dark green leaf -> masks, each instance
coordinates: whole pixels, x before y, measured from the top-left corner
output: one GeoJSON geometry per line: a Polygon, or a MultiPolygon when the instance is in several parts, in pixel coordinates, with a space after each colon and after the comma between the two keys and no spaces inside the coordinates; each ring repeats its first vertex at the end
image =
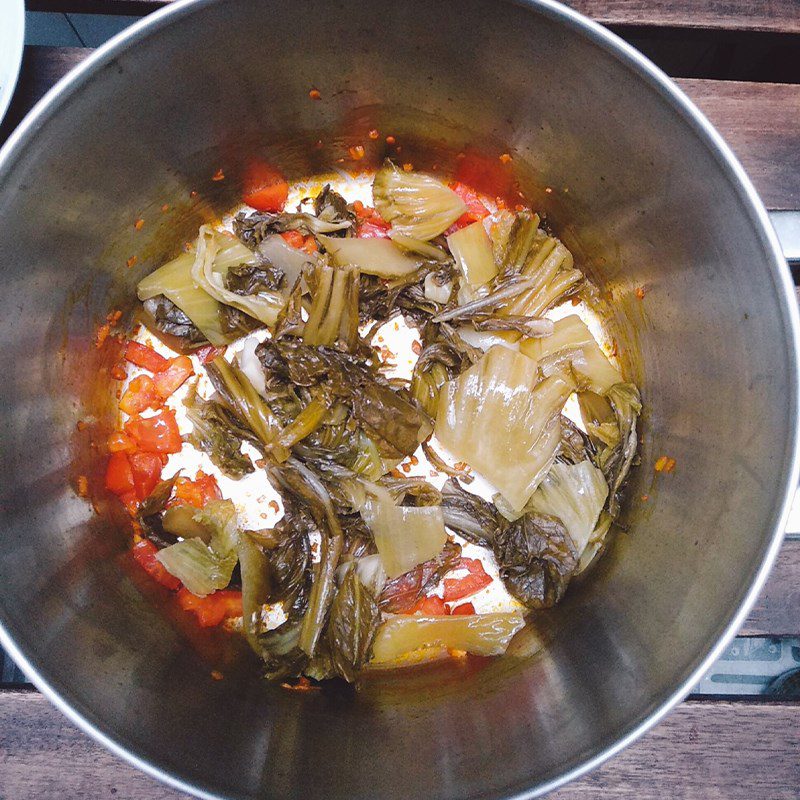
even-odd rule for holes
{"type": "Polygon", "coordinates": [[[381,618],[377,602],[371,593],[358,578],[356,568],[350,565],[332,603],[327,631],[327,641],[333,665],[337,673],[349,682],[353,682],[358,672],[369,659],[372,645],[381,618]]]}
{"type": "Polygon", "coordinates": [[[578,565],[579,555],[565,527],[558,518],[538,513],[529,513],[504,527],[494,537],[493,548],[500,570],[500,575],[508,591],[528,608],[542,608],[552,606],[560,600],[578,565]]]}

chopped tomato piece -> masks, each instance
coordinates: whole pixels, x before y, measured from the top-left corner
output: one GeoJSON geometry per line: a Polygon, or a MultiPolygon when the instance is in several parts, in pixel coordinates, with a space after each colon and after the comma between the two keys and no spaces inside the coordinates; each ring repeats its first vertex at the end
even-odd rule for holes
{"type": "Polygon", "coordinates": [[[135,491],[131,491],[119,495],[119,499],[123,504],[130,515],[135,516],[138,510],[139,504],[135,491]]]}
{"type": "Polygon", "coordinates": [[[158,550],[150,541],[143,540],[134,545],[132,552],[134,559],[153,579],[166,588],[174,591],[181,587],[181,581],[166,570],[156,557],[158,550]]]}
{"type": "Polygon", "coordinates": [[[176,453],[181,450],[182,442],[178,426],[173,411],[164,409],[156,415],[146,418],[136,416],[131,418],[125,425],[124,430],[135,442],[139,450],[152,453],[176,453]]]}
{"type": "Polygon", "coordinates": [[[449,614],[448,609],[443,600],[435,595],[427,597],[423,597],[404,613],[409,614],[420,614],[424,616],[439,616],[449,614]]]}
{"type": "Polygon", "coordinates": [[[302,250],[310,255],[317,253],[319,249],[315,237],[311,235],[306,236],[303,244],[301,248],[302,250]]]}
{"type": "Polygon", "coordinates": [[[286,243],[295,248],[302,248],[305,240],[305,238],[301,232],[296,230],[292,230],[281,233],[280,235],[286,242],[286,243]]]}
{"type": "Polygon", "coordinates": [[[107,441],[107,446],[110,453],[124,452],[131,453],[136,451],[136,446],[132,439],[127,434],[122,431],[116,431],[111,434],[107,441]]]}
{"type": "Polygon", "coordinates": [[[117,495],[121,495],[135,491],[135,486],[132,469],[128,455],[123,452],[116,452],[111,455],[108,463],[105,478],[105,486],[108,490],[117,495]]]}
{"type": "Polygon", "coordinates": [[[180,355],[170,360],[167,367],[156,375],[154,379],[154,384],[155,390],[160,397],[166,399],[176,391],[194,372],[191,360],[187,355],[180,355]]]}
{"type": "Polygon", "coordinates": [[[456,607],[451,610],[450,615],[472,615],[476,614],[474,606],[471,602],[467,602],[456,607]]]}
{"type": "Polygon", "coordinates": [[[134,341],[127,342],[125,353],[125,359],[137,366],[155,373],[165,369],[170,362],[151,348],[134,341]]]}
{"type": "Polygon", "coordinates": [[[167,505],[171,506],[185,504],[201,508],[209,501],[222,499],[222,495],[214,476],[198,471],[194,480],[182,477],[175,479],[174,494],[167,505]]]}
{"type": "Polygon", "coordinates": [[[318,247],[315,239],[313,235],[304,236],[300,231],[293,230],[281,233],[280,236],[292,247],[296,249],[300,249],[310,254],[318,252],[318,247]]]}
{"type": "Polygon", "coordinates": [[[198,357],[202,364],[206,364],[212,362],[217,357],[224,354],[226,349],[224,346],[219,348],[212,345],[206,345],[193,352],[198,357]]]}
{"type": "Polygon", "coordinates": [[[158,454],[146,452],[136,452],[128,456],[131,467],[137,498],[141,501],[149,497],[155,487],[159,483],[162,467],[162,462],[158,454]]]}
{"type": "Polygon", "coordinates": [[[480,199],[479,194],[466,185],[457,181],[450,183],[450,188],[460,197],[467,207],[467,211],[452,225],[448,232],[452,232],[482,219],[490,214],[489,210],[480,199]]]}
{"type": "Polygon", "coordinates": [[[468,574],[460,578],[444,578],[444,600],[450,602],[474,594],[489,585],[492,579],[484,570],[482,562],[478,559],[461,558],[456,569],[468,569],[468,574]]]}
{"type": "Polygon", "coordinates": [[[137,414],[148,408],[157,407],[161,404],[161,399],[157,393],[156,384],[151,376],[142,374],[132,379],[128,386],[119,403],[120,410],[129,415],[137,414]]]}
{"type": "Polygon", "coordinates": [[[282,174],[273,167],[262,162],[255,162],[250,165],[245,176],[243,194],[243,202],[259,211],[270,212],[279,212],[283,210],[288,196],[289,185],[282,174]]]}
{"type": "Polygon", "coordinates": [[[201,627],[210,627],[218,625],[228,618],[242,616],[242,592],[233,590],[219,590],[203,598],[193,594],[184,587],[178,593],[177,597],[179,605],[183,610],[194,612],[201,627]]]}
{"type": "Polygon", "coordinates": [[[360,238],[386,238],[391,226],[382,218],[377,210],[371,207],[365,206],[360,201],[356,201],[352,206],[357,218],[357,236],[360,238]]]}

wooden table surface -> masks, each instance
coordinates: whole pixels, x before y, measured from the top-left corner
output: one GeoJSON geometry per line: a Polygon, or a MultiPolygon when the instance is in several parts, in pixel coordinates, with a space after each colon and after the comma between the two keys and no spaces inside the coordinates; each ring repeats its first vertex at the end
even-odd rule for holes
{"type": "MultiPolygon", "coordinates": [[[[596,771],[550,795],[557,800],[596,798],[716,800],[797,800],[800,796],[800,680],[794,682],[795,690],[779,698],[764,688],[766,664],[780,655],[782,665],[800,667],[800,524],[793,523],[766,587],[719,670],[651,732],[596,771]],[[722,669],[733,662],[745,674],[747,657],[757,666],[755,673],[731,676],[722,669]],[[753,685],[750,690],[727,686],[725,680],[753,685]]],[[[800,0],[570,0],[569,5],[603,23],[641,49],[670,74],[719,129],[748,171],[769,210],[800,210],[800,0]]],[[[0,778],[0,800],[37,800],[114,797],[118,800],[175,800],[183,796],[117,759],[76,728],[18,675],[0,667],[0,778]]],[[[9,114],[0,127],[0,144],[43,92],[91,52],[82,48],[26,47],[21,77],[9,114]]],[[[160,0],[28,0],[28,10],[143,15],[165,4],[160,0]]]]}

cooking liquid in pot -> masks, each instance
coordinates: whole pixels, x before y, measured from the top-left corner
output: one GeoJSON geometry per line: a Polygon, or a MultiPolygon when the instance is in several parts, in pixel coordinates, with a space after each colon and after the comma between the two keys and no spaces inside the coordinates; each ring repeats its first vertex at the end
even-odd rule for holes
{"type": "MultiPolygon", "coordinates": [[[[316,458],[328,446],[332,463],[359,432],[348,398],[333,399],[306,380],[291,389],[298,406],[272,422],[276,435],[285,435],[291,420],[315,399],[322,404],[322,422],[315,425],[317,452],[303,451],[304,436],[279,451],[269,449],[208,365],[225,361],[265,404],[280,403],[259,344],[271,342],[276,329],[246,318],[257,329],[228,337],[228,346],[179,352],[153,321],[133,330],[128,358],[107,486],[121,497],[134,519],[134,557],[154,578],[176,592],[176,601],[203,626],[222,625],[247,637],[273,677],[356,678],[361,670],[401,666],[459,654],[500,655],[529,611],[558,602],[571,576],[585,569],[601,550],[615,512],[615,499],[634,448],[638,392],[623,380],[602,323],[591,308],[592,288],[573,268],[567,249],[542,230],[526,208],[513,212],[459,184],[454,193],[433,178],[434,201],[396,168],[382,205],[373,198],[373,174],[319,176],[290,186],[284,208],[315,214],[313,201],[327,186],[349,205],[318,210],[317,219],[350,220],[342,231],[314,232],[301,222],[289,230],[276,209],[249,220],[264,224],[252,251],[238,244],[236,216],[257,214],[248,205],[235,209],[183,258],[194,267],[200,247],[238,245],[226,259],[216,256],[211,269],[221,276],[244,255],[252,266],[272,265],[290,273],[292,259],[302,262],[303,319],[279,332],[275,339],[346,352],[358,348],[335,333],[321,344],[307,333],[317,313],[313,297],[323,290],[319,263],[332,262],[336,271],[361,266],[361,297],[370,256],[337,251],[352,235],[390,248],[391,255],[368,285],[375,290],[407,280],[419,305],[378,325],[361,315],[359,334],[367,337],[379,376],[405,389],[403,399],[424,407],[424,394],[416,392],[415,363],[436,341],[442,354],[433,398],[429,398],[418,434],[442,460],[432,463],[428,447],[395,454],[369,443],[367,460],[324,468],[316,458]],[[199,410],[218,400],[243,460],[232,469],[196,431],[199,410]],[[535,291],[436,324],[430,318],[481,300],[528,277],[535,291]],[[420,238],[388,239],[389,225],[376,211],[417,190],[422,196],[416,220],[396,214],[391,231],[421,231],[420,238]],[[184,441],[160,447],[136,429],[166,414],[184,441]],[[531,464],[516,459],[515,440],[526,438],[544,454],[535,479],[525,484],[531,464]],[[561,278],[565,289],[532,315],[520,301],[561,278]],[[331,558],[332,534],[324,509],[332,501],[345,537],[343,553],[331,558]],[[560,379],[562,394],[539,431],[535,417],[560,379]],[[315,633],[309,621],[326,570],[330,571],[315,633]],[[334,445],[326,445],[325,430],[337,431],[337,413],[347,430],[334,445]],[[452,220],[430,220],[452,201],[452,220]],[[412,281],[402,275],[405,257],[414,268],[412,281]],[[485,504],[471,509],[469,497],[481,497],[485,504]],[[125,483],[127,460],[133,487],[125,483]]],[[[194,321],[191,305],[176,304],[194,321]]],[[[385,415],[403,412],[385,405],[385,415]]],[[[145,309],[155,302],[149,289],[145,309]]]]}

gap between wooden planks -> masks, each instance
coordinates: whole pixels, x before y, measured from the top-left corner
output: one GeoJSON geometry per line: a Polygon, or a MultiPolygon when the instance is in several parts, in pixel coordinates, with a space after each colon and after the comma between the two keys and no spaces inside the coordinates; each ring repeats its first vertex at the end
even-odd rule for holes
{"type": "MultiPolygon", "coordinates": [[[[731,146],[753,181],[766,206],[771,209],[800,209],[800,85],[689,79],[679,79],[677,83],[711,120],[731,146]]],[[[90,53],[90,49],[76,48],[29,47],[25,51],[20,83],[2,132],[7,136],[11,128],[47,89],[90,53]]],[[[633,7],[646,4],[618,1],[599,5],[633,7]]],[[[784,0],[792,3],[800,20],[800,1],[784,0]]],[[[715,4],[736,7],[742,3],[729,2],[715,4]]],[[[581,0],[587,6],[600,0],[581,0]]],[[[686,11],[686,2],[677,5],[686,11]]],[[[759,4],[765,7],[782,3],[759,4]]]]}
{"type": "MultiPolygon", "coordinates": [[[[765,704],[690,701],[678,707],[642,739],[592,773],[549,796],[554,800],[589,800],[593,798],[637,800],[700,800],[797,800],[800,783],[800,728],[797,724],[800,705],[788,703],[765,704]]],[[[11,800],[92,800],[113,796],[126,800],[186,800],[187,796],[163,785],[115,757],[76,728],[42,696],[34,692],[10,691],[0,693],[0,798],[11,800]]]]}

